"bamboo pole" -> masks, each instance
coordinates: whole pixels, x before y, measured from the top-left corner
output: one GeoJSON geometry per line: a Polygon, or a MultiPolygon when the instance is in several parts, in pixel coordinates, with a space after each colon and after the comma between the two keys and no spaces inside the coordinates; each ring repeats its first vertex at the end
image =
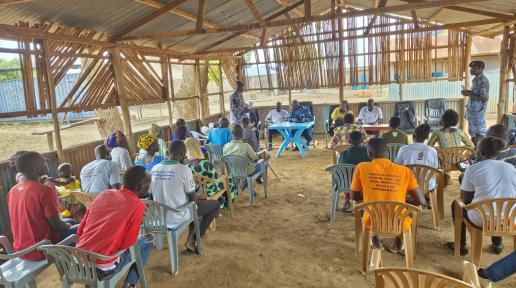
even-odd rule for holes
{"type": "Polygon", "coordinates": [[[169,124],[171,130],[173,126],[173,115],[170,96],[170,77],[169,75],[170,67],[168,55],[164,54],[163,54],[161,58],[162,58],[161,67],[162,74],[163,90],[163,97],[165,98],[167,106],[169,124]]]}
{"type": "MultiPolygon", "coordinates": [[[[466,89],[470,89],[471,85],[471,76],[469,72],[469,65],[471,61],[472,35],[468,33],[466,37],[465,55],[464,68],[465,73],[464,80],[464,85],[466,89]]],[[[468,103],[468,97],[462,97],[464,98],[463,105],[463,110],[464,112],[466,108],[466,104],[468,103]]],[[[463,127],[464,129],[464,117],[461,117],[460,125],[462,129],[463,127]]]]}
{"type": "Polygon", "coordinates": [[[289,106],[292,102],[292,92],[291,94],[292,86],[292,80],[291,61],[290,48],[287,48],[287,80],[288,90],[288,94],[289,106]]]}
{"type": "MultiPolygon", "coordinates": [[[[339,65],[338,69],[339,77],[339,103],[343,101],[344,99],[344,52],[343,41],[339,40],[338,46],[339,44],[339,61],[338,65],[339,65]]],[[[336,20],[338,21],[337,25],[338,27],[339,39],[343,38],[343,33],[342,29],[343,24],[341,19],[336,20]]]]}
{"type": "MultiPolygon", "coordinates": [[[[197,92],[198,98],[199,96],[200,116],[201,120],[204,121],[208,115],[209,114],[208,101],[208,96],[204,94],[202,90],[201,79],[200,61],[196,59],[195,64],[195,73],[197,92]]],[[[204,64],[207,65],[209,64],[204,64]]]]}
{"type": "Polygon", "coordinates": [[[56,97],[55,90],[55,86],[52,75],[51,70],[50,58],[48,42],[47,40],[42,40],[42,47],[44,52],[45,70],[46,82],[48,89],[48,97],[50,97],[50,108],[52,116],[52,120],[54,128],[54,135],[57,151],[59,161],[64,161],[64,156],[62,144],[61,139],[59,121],[57,111],[56,97]]]}
{"type": "Polygon", "coordinates": [[[508,74],[508,65],[509,51],[508,46],[510,34],[510,26],[504,26],[504,30],[503,37],[501,42],[500,57],[501,55],[500,62],[500,84],[499,93],[498,110],[497,119],[500,124],[504,115],[508,111],[506,110],[507,94],[507,88],[508,80],[507,82],[508,74]]]}
{"type": "Polygon", "coordinates": [[[223,116],[226,114],[225,109],[224,97],[223,80],[223,75],[222,71],[221,60],[219,60],[218,66],[219,78],[220,82],[219,89],[219,110],[221,115],[223,116]]]}
{"type": "Polygon", "coordinates": [[[121,64],[120,54],[120,50],[118,47],[114,47],[111,51],[111,55],[113,67],[113,71],[115,76],[115,84],[117,88],[117,94],[122,114],[122,117],[125,135],[126,134],[131,154],[135,151],[135,147],[133,146],[132,131],[130,116],[129,107],[127,102],[126,95],[127,95],[125,86],[122,81],[123,77],[123,68],[121,64]]]}

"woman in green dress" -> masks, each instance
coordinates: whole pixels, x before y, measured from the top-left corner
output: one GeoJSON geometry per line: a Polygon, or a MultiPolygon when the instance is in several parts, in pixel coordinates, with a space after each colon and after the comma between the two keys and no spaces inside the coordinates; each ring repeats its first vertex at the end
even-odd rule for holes
{"type": "MultiPolygon", "coordinates": [[[[187,160],[185,164],[189,166],[193,173],[204,176],[217,181],[213,183],[209,183],[206,188],[208,196],[212,196],[224,188],[224,183],[223,179],[219,179],[215,166],[208,160],[206,160],[202,152],[200,143],[196,138],[190,137],[185,140],[185,144],[187,148],[187,160]]],[[[224,195],[218,199],[221,204],[221,208],[228,208],[228,200],[226,194],[222,194],[224,195]]],[[[236,186],[234,186],[231,179],[229,179],[231,190],[231,197],[233,200],[236,195],[237,191],[236,186]]]]}

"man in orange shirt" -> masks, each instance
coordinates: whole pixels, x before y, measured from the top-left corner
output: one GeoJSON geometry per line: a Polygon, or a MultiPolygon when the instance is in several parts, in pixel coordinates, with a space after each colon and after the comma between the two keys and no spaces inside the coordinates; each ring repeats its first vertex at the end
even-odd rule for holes
{"type": "MultiPolygon", "coordinates": [[[[380,138],[373,138],[368,141],[369,154],[373,162],[363,162],[357,165],[353,177],[351,188],[353,201],[363,200],[365,203],[375,201],[393,201],[402,203],[406,203],[407,198],[410,204],[417,205],[426,205],[426,200],[419,190],[417,181],[413,174],[412,170],[404,166],[392,163],[387,157],[387,147],[385,141],[380,138]],[[407,197],[407,193],[411,196],[407,197]]],[[[389,250],[396,253],[401,253],[403,245],[402,235],[397,236],[392,246],[389,250]]],[[[379,249],[380,243],[378,237],[373,236],[373,246],[379,249]]],[[[411,219],[407,218],[404,221],[404,229],[409,230],[411,223],[411,219]]],[[[364,215],[364,222],[366,226],[370,227],[370,219],[368,215],[364,215]]]]}

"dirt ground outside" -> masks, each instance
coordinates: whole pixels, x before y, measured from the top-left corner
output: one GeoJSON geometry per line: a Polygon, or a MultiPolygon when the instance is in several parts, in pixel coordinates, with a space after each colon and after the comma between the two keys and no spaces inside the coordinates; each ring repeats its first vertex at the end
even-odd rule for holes
{"type": "MultiPolygon", "coordinates": [[[[217,221],[217,231],[209,231],[203,243],[205,256],[180,254],[179,275],[171,276],[168,249],[160,251],[153,250],[145,270],[148,287],[195,287],[200,288],[207,287],[318,287],[375,287],[372,274],[362,275],[360,271],[360,257],[354,254],[354,225],[352,216],[338,211],[336,222],[326,221],[331,204],[331,176],[323,170],[332,163],[330,151],[320,146],[303,160],[297,152],[287,151],[279,158],[271,160],[271,165],[282,181],[271,180],[268,200],[263,197],[263,187],[259,184],[255,207],[247,207],[247,191],[237,197],[234,220],[226,213],[217,221]]],[[[440,273],[457,278],[462,278],[462,261],[469,257],[455,257],[443,247],[444,242],[453,241],[453,231],[449,205],[459,194],[457,174],[453,174],[453,184],[445,189],[445,219],[441,224],[441,231],[431,230],[431,210],[424,209],[418,234],[415,267],[440,273]]],[[[512,239],[504,239],[505,249],[502,255],[494,255],[489,250],[490,240],[486,238],[480,264],[484,267],[512,251],[512,239]]],[[[57,287],[61,284],[56,269],[52,266],[37,278],[38,287],[44,288],[57,287]]],[[[404,257],[382,251],[384,266],[404,266],[404,257]]],[[[493,287],[515,287],[516,280],[515,276],[497,284],[493,287]]]]}

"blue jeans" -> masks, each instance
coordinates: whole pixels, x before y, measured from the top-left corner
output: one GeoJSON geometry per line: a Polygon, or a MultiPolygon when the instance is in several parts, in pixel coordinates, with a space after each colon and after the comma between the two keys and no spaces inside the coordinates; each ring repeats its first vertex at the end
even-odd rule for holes
{"type": "Polygon", "coordinates": [[[513,252],[501,259],[492,264],[486,269],[487,275],[491,281],[496,282],[504,279],[516,273],[516,251],[513,252]]]}
{"type": "MultiPolygon", "coordinates": [[[[114,269],[109,271],[102,271],[97,268],[97,274],[100,274],[98,279],[102,279],[106,278],[112,274],[118,272],[128,263],[132,260],[131,255],[129,250],[126,250],[120,257],[114,269]]],[[[152,240],[149,240],[143,236],[139,235],[137,239],[138,247],[140,254],[143,267],[149,258],[153,243],[152,240]]],[[[125,283],[131,284],[135,285],[139,278],[135,263],[133,264],[130,269],[128,274],[125,280],[125,283]]]]}

